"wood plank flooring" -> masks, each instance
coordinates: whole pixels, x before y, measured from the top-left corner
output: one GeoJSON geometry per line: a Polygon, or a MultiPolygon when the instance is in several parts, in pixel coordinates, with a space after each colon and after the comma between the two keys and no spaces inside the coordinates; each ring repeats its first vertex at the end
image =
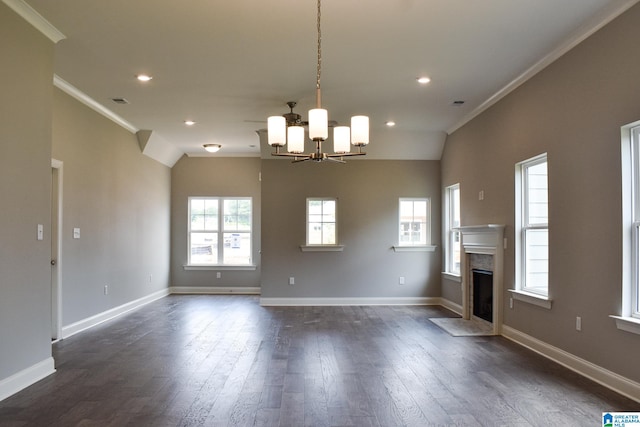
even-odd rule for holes
{"type": "Polygon", "coordinates": [[[466,426],[600,426],[602,411],[639,411],[639,405],[501,337],[452,337],[427,319],[454,315],[443,308],[414,306],[321,307],[261,307],[256,296],[168,296],[120,318],[53,344],[57,373],[0,403],[0,426],[154,426],[466,426]]]}

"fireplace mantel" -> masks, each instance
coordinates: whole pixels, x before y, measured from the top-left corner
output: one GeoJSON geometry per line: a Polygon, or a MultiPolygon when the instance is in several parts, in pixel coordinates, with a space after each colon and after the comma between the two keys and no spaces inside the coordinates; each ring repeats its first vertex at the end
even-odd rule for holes
{"type": "Polygon", "coordinates": [[[462,245],[467,253],[481,253],[494,254],[497,249],[499,248],[503,249],[503,245],[504,225],[496,224],[488,224],[484,225],[464,226],[454,228],[462,234],[462,245]]]}
{"type": "Polygon", "coordinates": [[[493,259],[493,334],[498,335],[501,333],[503,305],[503,269],[504,251],[505,247],[504,243],[504,232],[505,226],[498,224],[487,224],[485,225],[462,226],[454,229],[461,233],[461,241],[464,254],[462,258],[461,271],[463,275],[462,292],[463,302],[463,318],[468,319],[471,317],[470,308],[470,290],[471,280],[468,262],[469,254],[478,254],[491,255],[493,259]]]}

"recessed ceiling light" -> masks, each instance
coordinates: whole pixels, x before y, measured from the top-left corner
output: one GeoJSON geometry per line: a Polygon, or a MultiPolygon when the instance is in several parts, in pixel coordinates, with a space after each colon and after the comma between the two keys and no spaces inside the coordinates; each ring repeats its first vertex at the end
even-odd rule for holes
{"type": "Polygon", "coordinates": [[[395,126],[396,124],[396,122],[394,121],[389,121],[385,122],[386,126],[391,127],[395,126]]]}
{"type": "Polygon", "coordinates": [[[203,146],[205,150],[211,153],[214,153],[220,150],[221,149],[221,145],[219,144],[204,144],[203,146]]]}
{"type": "Polygon", "coordinates": [[[140,75],[136,75],[136,77],[139,81],[143,82],[147,82],[151,80],[153,77],[149,75],[145,74],[138,74],[140,75]]]}
{"type": "Polygon", "coordinates": [[[196,124],[196,122],[192,120],[186,120],[185,119],[184,124],[188,126],[192,126],[196,124]]]}
{"type": "Polygon", "coordinates": [[[416,79],[418,83],[422,84],[426,84],[430,82],[431,81],[429,77],[425,76],[421,76],[423,77],[419,77],[416,79]]]}

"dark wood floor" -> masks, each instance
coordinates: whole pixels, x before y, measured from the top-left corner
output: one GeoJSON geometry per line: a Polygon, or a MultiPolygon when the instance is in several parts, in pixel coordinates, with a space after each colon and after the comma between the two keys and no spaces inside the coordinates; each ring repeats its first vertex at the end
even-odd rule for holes
{"type": "Polygon", "coordinates": [[[99,326],[53,345],[57,373],[0,403],[0,426],[271,426],[428,426],[432,425],[489,426],[598,426],[603,411],[638,411],[639,405],[500,337],[452,337],[428,320],[432,317],[448,317],[454,315],[441,307],[260,307],[257,296],[169,296],[114,321],[99,326]]]}

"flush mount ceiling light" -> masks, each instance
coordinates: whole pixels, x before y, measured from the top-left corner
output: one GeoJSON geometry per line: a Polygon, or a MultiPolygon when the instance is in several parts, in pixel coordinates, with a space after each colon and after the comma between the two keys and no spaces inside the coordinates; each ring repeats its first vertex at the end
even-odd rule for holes
{"type": "Polygon", "coordinates": [[[141,81],[142,82],[147,82],[153,79],[153,77],[149,75],[145,74],[138,74],[140,75],[136,75],[137,80],[141,81]]]}
{"type": "Polygon", "coordinates": [[[186,126],[192,126],[196,124],[196,122],[192,120],[185,120],[184,123],[186,126]]]}
{"type": "Polygon", "coordinates": [[[426,84],[427,84],[431,81],[429,77],[424,76],[416,78],[417,82],[423,85],[426,84]]]}
{"type": "Polygon", "coordinates": [[[212,153],[214,153],[220,150],[221,149],[221,145],[219,144],[204,144],[203,146],[206,151],[212,153]]]}
{"type": "Polygon", "coordinates": [[[397,124],[396,123],[395,121],[389,121],[385,122],[385,124],[387,127],[393,127],[397,124]]]}
{"type": "MultiPolygon", "coordinates": [[[[268,118],[268,144],[275,148],[274,156],[285,156],[294,158],[293,162],[301,162],[311,160],[319,162],[330,161],[344,163],[343,157],[367,155],[361,149],[369,143],[369,118],[365,116],[352,116],[351,121],[351,129],[347,126],[335,126],[333,139],[334,145],[334,153],[327,153],[322,151],[322,144],[328,137],[328,111],[321,107],[321,88],[320,84],[321,76],[321,0],[317,0],[317,57],[316,90],[316,108],[309,110],[308,130],[309,138],[315,142],[315,151],[310,153],[304,153],[304,128],[300,120],[290,122],[286,116],[272,116],[268,118]],[[280,148],[288,144],[288,153],[280,153],[280,148]],[[350,143],[358,148],[357,152],[350,152],[350,143]]],[[[291,114],[295,114],[292,109],[291,114]]]]}

